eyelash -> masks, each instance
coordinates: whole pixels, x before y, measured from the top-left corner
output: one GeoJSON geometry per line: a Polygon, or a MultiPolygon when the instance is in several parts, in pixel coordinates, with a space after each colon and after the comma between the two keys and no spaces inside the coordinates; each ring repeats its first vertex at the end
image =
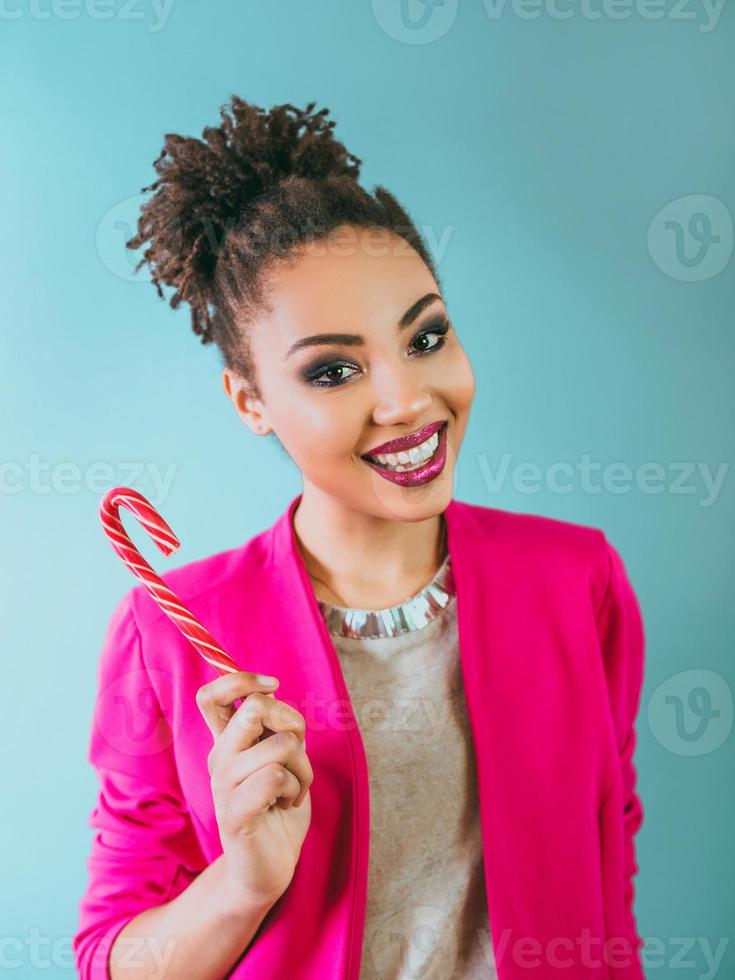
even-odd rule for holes
{"type": "MultiPolygon", "coordinates": [[[[323,381],[317,380],[325,374],[341,367],[354,368],[354,366],[346,362],[339,361],[323,364],[307,372],[304,376],[304,380],[315,387],[331,388],[343,385],[349,381],[350,377],[335,381],[323,381]]],[[[441,339],[435,346],[424,351],[417,351],[418,356],[431,354],[443,348],[446,342],[446,335],[451,327],[450,321],[445,318],[437,324],[424,328],[415,335],[411,342],[413,344],[422,337],[434,334],[438,335],[441,339]]]]}

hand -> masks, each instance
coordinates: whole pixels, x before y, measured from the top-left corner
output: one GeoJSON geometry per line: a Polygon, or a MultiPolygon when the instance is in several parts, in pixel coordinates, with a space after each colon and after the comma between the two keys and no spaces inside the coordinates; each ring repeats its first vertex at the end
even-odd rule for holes
{"type": "Polygon", "coordinates": [[[197,690],[197,704],[215,740],[207,759],[216,816],[225,858],[226,876],[233,895],[242,903],[271,906],[290,885],[311,818],[311,803],[309,788],[313,780],[313,771],[305,750],[305,720],[297,710],[266,692],[274,688],[258,682],[256,674],[241,671],[220,676],[197,690]],[[242,697],[244,702],[236,710],[232,703],[242,697]]]}

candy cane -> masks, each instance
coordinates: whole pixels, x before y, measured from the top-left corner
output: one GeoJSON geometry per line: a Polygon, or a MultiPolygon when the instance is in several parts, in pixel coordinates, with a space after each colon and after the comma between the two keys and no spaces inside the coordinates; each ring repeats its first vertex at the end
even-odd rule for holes
{"type": "Polygon", "coordinates": [[[134,546],[126,532],[118,511],[119,506],[127,507],[135,516],[153,539],[164,556],[172,555],[181,545],[169,526],[142,494],[128,487],[115,487],[108,491],[102,499],[99,510],[103,527],[114,549],[125,564],[141,581],[150,595],[189,640],[205,660],[221,674],[240,671],[239,667],[224,651],[205,628],[198,622],[176,594],[163,582],[134,546]]]}

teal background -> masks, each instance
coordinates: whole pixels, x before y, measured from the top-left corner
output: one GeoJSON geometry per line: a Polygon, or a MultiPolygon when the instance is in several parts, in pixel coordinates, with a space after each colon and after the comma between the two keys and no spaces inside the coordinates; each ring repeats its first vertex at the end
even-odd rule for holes
{"type": "MultiPolygon", "coordinates": [[[[647,948],[648,977],[735,976],[732,828],[734,743],[732,717],[734,615],[733,590],[733,287],[732,230],[720,222],[710,256],[724,267],[698,282],[672,277],[658,267],[647,244],[649,224],[666,204],[689,195],[707,195],[735,214],[733,103],[734,10],[726,5],[712,30],[701,4],[653,21],[632,10],[626,19],[584,16],[577,3],[570,18],[520,16],[508,6],[494,19],[480,0],[426,12],[453,22],[432,41],[399,24],[399,3],[280,2],[199,4],[176,0],[160,30],[152,7],[138,2],[126,18],[119,0],[101,20],[90,5],[14,4],[8,0],[0,17],[3,319],[0,405],[2,423],[2,647],[3,887],[0,891],[0,967],[20,976],[74,976],[70,947],[85,878],[96,777],[86,760],[98,651],[117,599],[135,584],[107,543],[96,516],[100,494],[110,485],[129,482],[157,504],[183,543],[167,563],[128,521],[145,554],[162,570],[238,544],[273,522],[300,488],[299,473],[270,440],[255,439],[239,420],[221,388],[219,354],[192,335],[187,307],[172,311],[125,253],[140,189],[149,182],[166,131],[199,136],[233,92],[266,108],[278,102],[329,105],[338,136],[363,162],[361,182],[390,186],[418,223],[450,238],[438,262],[452,319],[472,361],[479,388],[457,471],[456,497],[482,505],[538,513],[602,528],[621,553],[641,603],[648,640],[636,759],[645,820],[637,839],[636,914],[647,948]],[[666,474],[664,491],[585,489],[577,478],[569,493],[524,490],[516,465],[576,464],[587,453],[599,465],[658,463],[666,474]],[[727,469],[711,501],[696,469],[677,493],[674,464],[727,469]],[[148,469],[134,477],[127,465],[173,467],[170,490],[158,498],[148,469]],[[726,952],[715,973],[697,936],[726,952]],[[687,698],[694,688],[710,698],[704,721],[687,698]],[[90,488],[95,462],[110,466],[115,477],[90,488]],[[661,692],[674,690],[685,727],[661,692]],[[509,454],[507,477],[492,486],[504,454],[509,454]]],[[[652,251],[660,255],[670,237],[660,230],[652,251]]]]}

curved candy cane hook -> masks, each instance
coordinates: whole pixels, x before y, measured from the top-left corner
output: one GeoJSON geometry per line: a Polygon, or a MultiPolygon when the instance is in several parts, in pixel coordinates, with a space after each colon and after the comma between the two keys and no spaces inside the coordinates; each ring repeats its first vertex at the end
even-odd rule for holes
{"type": "Polygon", "coordinates": [[[99,512],[103,527],[114,549],[125,564],[141,581],[145,588],[161,609],[190,641],[204,659],[221,674],[240,671],[240,667],[230,658],[209,633],[194,617],[179,598],[159,577],[133,544],[124,528],[118,509],[122,505],[130,510],[153,539],[161,552],[168,557],[180,547],[179,541],[169,526],[142,494],[128,487],[114,487],[105,494],[100,505],[99,512]]]}

